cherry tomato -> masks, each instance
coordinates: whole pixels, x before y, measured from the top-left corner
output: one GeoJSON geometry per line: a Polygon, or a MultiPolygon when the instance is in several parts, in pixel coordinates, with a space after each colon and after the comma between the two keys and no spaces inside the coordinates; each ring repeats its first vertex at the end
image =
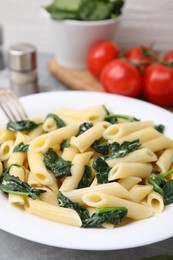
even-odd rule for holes
{"type": "Polygon", "coordinates": [[[168,62],[173,62],[173,50],[170,50],[170,51],[166,53],[163,59],[168,62]]]}
{"type": "Polygon", "coordinates": [[[164,106],[166,106],[173,105],[173,69],[162,64],[156,63],[151,65],[147,68],[147,69],[144,76],[144,93],[147,99],[152,102],[159,105],[164,106]]]}
{"type": "Polygon", "coordinates": [[[142,81],[141,76],[137,69],[134,66],[124,59],[115,59],[107,64],[104,68],[101,74],[101,82],[106,92],[107,91],[108,92],[131,97],[136,97],[140,94],[142,86],[142,81]]]}
{"type": "Polygon", "coordinates": [[[158,58],[158,54],[155,50],[150,47],[144,46],[139,46],[131,48],[125,53],[125,57],[129,59],[132,62],[138,66],[139,70],[143,73],[145,72],[145,70],[152,62],[157,60],[158,58]]]}
{"type": "Polygon", "coordinates": [[[109,41],[103,41],[94,45],[89,52],[87,58],[87,66],[89,70],[95,77],[99,79],[101,72],[104,66],[110,61],[117,57],[120,52],[120,50],[118,46],[116,44],[109,41]]]}

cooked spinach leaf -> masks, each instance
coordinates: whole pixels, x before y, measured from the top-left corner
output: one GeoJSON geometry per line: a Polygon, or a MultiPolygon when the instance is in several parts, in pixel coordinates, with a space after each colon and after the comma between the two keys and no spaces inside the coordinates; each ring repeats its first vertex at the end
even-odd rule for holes
{"type": "Polygon", "coordinates": [[[129,122],[131,122],[140,121],[140,120],[134,117],[128,115],[116,114],[109,114],[105,116],[104,120],[109,122],[109,123],[113,124],[117,123],[118,119],[119,118],[127,120],[129,122]]]}
{"type": "Polygon", "coordinates": [[[151,177],[148,178],[148,182],[152,185],[154,190],[163,196],[164,204],[167,205],[173,203],[173,180],[165,180],[165,176],[166,177],[172,174],[173,174],[173,169],[171,169],[171,170],[160,175],[155,176],[151,177]]]}
{"type": "Polygon", "coordinates": [[[93,160],[93,165],[92,165],[96,172],[97,183],[98,182],[100,184],[106,183],[110,182],[108,180],[108,175],[111,168],[109,166],[103,159],[99,157],[95,157],[93,160]]]}
{"type": "Polygon", "coordinates": [[[13,165],[15,166],[22,167],[24,170],[24,167],[16,164],[13,164],[4,171],[2,176],[0,178],[0,188],[3,192],[17,195],[21,195],[29,197],[33,199],[36,199],[42,193],[47,192],[44,190],[40,189],[36,189],[31,186],[25,182],[22,181],[17,177],[9,174],[10,169],[13,165]]]}
{"type": "Polygon", "coordinates": [[[13,152],[23,152],[27,153],[29,148],[29,144],[25,144],[22,142],[19,143],[19,144],[14,147],[13,152]]]}
{"type": "Polygon", "coordinates": [[[55,114],[51,113],[47,115],[45,119],[46,120],[48,118],[52,118],[56,123],[57,128],[61,128],[65,126],[66,126],[65,122],[59,117],[55,114]]]}
{"type": "Polygon", "coordinates": [[[44,155],[43,159],[45,166],[53,172],[56,178],[60,178],[66,176],[71,176],[71,161],[67,161],[62,158],[59,156],[57,154],[51,147],[44,155]]]}
{"type": "Polygon", "coordinates": [[[92,176],[91,167],[87,165],[85,165],[84,173],[82,178],[79,183],[77,187],[77,189],[81,188],[88,187],[91,185],[92,181],[92,176]]]}
{"type": "Polygon", "coordinates": [[[60,145],[60,151],[64,151],[65,148],[70,147],[70,140],[68,139],[64,139],[60,145]]]}
{"type": "Polygon", "coordinates": [[[58,198],[59,206],[62,207],[74,209],[79,215],[81,219],[82,223],[85,219],[89,218],[89,212],[86,208],[82,207],[79,203],[76,203],[70,200],[70,199],[63,195],[63,193],[59,191],[58,194],[58,198]]]}
{"type": "Polygon", "coordinates": [[[83,227],[88,228],[93,227],[97,227],[104,223],[110,223],[116,225],[120,223],[126,216],[128,211],[127,208],[123,207],[110,207],[106,208],[101,208],[96,210],[96,214],[95,212],[91,217],[84,220],[83,223],[83,227]]]}
{"type": "Polygon", "coordinates": [[[135,140],[131,142],[127,141],[125,141],[121,144],[117,143],[118,142],[113,142],[111,145],[110,149],[111,153],[110,154],[105,156],[104,158],[107,160],[116,158],[120,158],[125,156],[129,153],[133,151],[138,149],[140,145],[139,140],[135,140]]]}
{"type": "Polygon", "coordinates": [[[93,127],[93,123],[92,123],[85,122],[83,123],[79,126],[79,130],[77,134],[77,136],[81,135],[83,133],[92,127],[93,127]]]}
{"type": "Polygon", "coordinates": [[[7,123],[7,129],[13,131],[29,131],[34,129],[38,126],[41,125],[34,122],[35,121],[27,120],[20,120],[22,121],[17,121],[13,122],[11,121],[7,123]]]}
{"type": "Polygon", "coordinates": [[[160,125],[156,125],[155,128],[158,132],[163,133],[164,133],[165,127],[163,124],[158,124],[160,125]]]}
{"type": "Polygon", "coordinates": [[[92,145],[91,147],[97,152],[103,155],[107,155],[109,152],[110,148],[110,144],[108,142],[104,141],[102,141],[96,140],[92,145]]]}

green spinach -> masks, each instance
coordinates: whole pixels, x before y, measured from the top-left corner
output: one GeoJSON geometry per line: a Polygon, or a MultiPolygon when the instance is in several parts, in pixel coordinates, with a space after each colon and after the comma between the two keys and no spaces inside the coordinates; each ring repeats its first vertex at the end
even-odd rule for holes
{"type": "Polygon", "coordinates": [[[84,173],[82,178],[79,183],[77,187],[77,189],[81,188],[88,187],[91,185],[92,181],[92,176],[91,167],[87,165],[85,165],[84,173]]]}
{"type": "Polygon", "coordinates": [[[93,123],[83,122],[85,123],[83,123],[79,126],[79,130],[76,136],[79,136],[80,135],[92,127],[93,127],[93,123]]]}
{"type": "Polygon", "coordinates": [[[51,4],[45,7],[45,8],[50,14],[52,19],[56,20],[71,19],[88,21],[103,20],[108,19],[115,18],[121,14],[121,11],[124,4],[124,0],[72,0],[74,1],[68,0],[54,0],[51,4]]]}
{"type": "Polygon", "coordinates": [[[40,125],[40,124],[35,123],[34,121],[28,120],[19,120],[21,121],[17,121],[13,122],[11,121],[7,123],[7,129],[13,131],[29,131],[34,129],[40,125]]]}
{"type": "Polygon", "coordinates": [[[37,199],[40,194],[46,192],[45,190],[40,189],[36,189],[31,186],[25,182],[22,181],[17,177],[9,174],[10,169],[13,165],[15,166],[22,167],[24,170],[25,171],[24,167],[16,164],[12,164],[4,171],[2,176],[0,178],[0,188],[3,192],[17,195],[21,195],[29,197],[33,199],[37,199]]]}
{"type": "Polygon", "coordinates": [[[153,186],[154,191],[155,191],[162,195],[164,202],[165,206],[166,205],[173,203],[173,180],[165,180],[165,176],[166,177],[172,174],[173,174],[173,169],[171,169],[171,170],[160,175],[155,176],[151,177],[148,178],[148,182],[153,186]]]}
{"type": "Polygon", "coordinates": [[[19,144],[14,147],[13,152],[23,152],[27,153],[29,148],[29,144],[25,144],[22,142],[19,143],[19,144]]]}
{"type": "Polygon", "coordinates": [[[93,165],[92,165],[96,172],[97,183],[98,182],[100,184],[106,183],[110,182],[108,180],[108,175],[111,168],[109,166],[103,159],[99,157],[95,157],[93,160],[93,165]]]}
{"type": "Polygon", "coordinates": [[[114,225],[116,225],[120,223],[127,215],[128,211],[127,208],[123,207],[110,207],[106,208],[100,208],[96,210],[96,213],[95,213],[89,218],[83,221],[83,227],[89,228],[92,227],[97,227],[104,223],[110,223],[114,225]]]}
{"type": "Polygon", "coordinates": [[[46,153],[44,153],[43,161],[46,167],[51,170],[54,174],[56,178],[60,178],[66,176],[71,176],[71,161],[67,161],[62,158],[59,156],[57,154],[51,147],[46,153]]]}
{"type": "Polygon", "coordinates": [[[118,142],[114,142],[109,146],[111,146],[110,149],[111,153],[110,154],[105,156],[104,159],[107,160],[113,159],[116,158],[120,158],[125,156],[131,152],[138,149],[140,145],[140,144],[139,140],[135,140],[131,142],[127,141],[125,141],[121,144],[117,143],[118,142]]]}
{"type": "Polygon", "coordinates": [[[57,128],[61,128],[65,126],[66,126],[65,122],[55,114],[50,113],[50,114],[47,115],[45,119],[45,120],[49,118],[52,118],[56,123],[57,128]]]}

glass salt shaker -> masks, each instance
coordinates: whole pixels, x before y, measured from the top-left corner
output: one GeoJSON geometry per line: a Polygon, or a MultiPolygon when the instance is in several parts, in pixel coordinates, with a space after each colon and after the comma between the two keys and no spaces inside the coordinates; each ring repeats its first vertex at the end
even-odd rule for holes
{"type": "Polygon", "coordinates": [[[38,92],[37,77],[37,53],[36,49],[33,45],[21,43],[22,44],[16,44],[11,46],[8,51],[8,65],[10,72],[10,83],[11,89],[15,92],[17,96],[22,96],[31,94],[36,93],[38,92]]]}

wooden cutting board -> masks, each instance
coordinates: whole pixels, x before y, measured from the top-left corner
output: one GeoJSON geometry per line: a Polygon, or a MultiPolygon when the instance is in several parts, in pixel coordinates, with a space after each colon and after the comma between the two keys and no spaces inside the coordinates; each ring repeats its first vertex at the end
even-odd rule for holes
{"type": "Polygon", "coordinates": [[[75,69],[71,69],[63,67],[54,59],[51,59],[48,64],[48,69],[51,74],[65,85],[72,89],[77,90],[97,91],[103,92],[103,89],[101,85],[98,80],[93,77],[87,70],[83,69],[79,70],[75,69]]]}
{"type": "MultiPolygon", "coordinates": [[[[55,59],[51,59],[48,64],[48,69],[51,74],[65,85],[70,88],[76,90],[96,91],[102,92],[104,91],[103,88],[97,79],[96,79],[86,70],[79,70],[66,68],[61,66],[55,59]]],[[[173,107],[168,107],[170,108],[165,108],[168,110],[172,112],[173,112],[173,107]]]]}

